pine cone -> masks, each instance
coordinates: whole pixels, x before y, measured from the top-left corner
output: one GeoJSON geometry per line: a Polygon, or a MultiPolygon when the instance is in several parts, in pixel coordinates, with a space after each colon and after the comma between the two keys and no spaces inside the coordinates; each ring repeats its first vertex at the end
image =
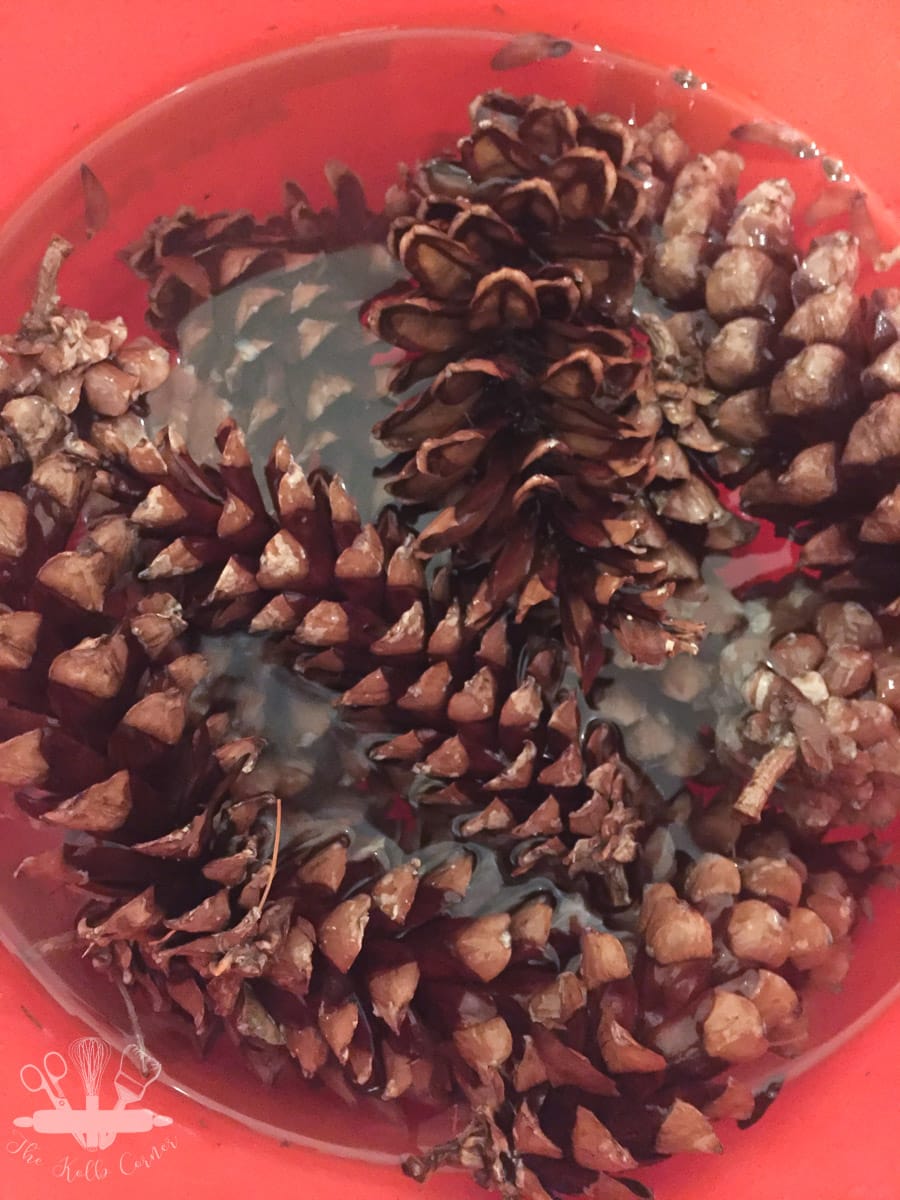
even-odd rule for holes
{"type": "Polygon", "coordinates": [[[893,548],[899,537],[894,513],[900,446],[894,433],[896,395],[900,393],[900,343],[898,337],[900,298],[892,292],[877,293],[863,304],[850,290],[856,275],[858,256],[855,240],[839,234],[819,241],[795,277],[795,288],[811,277],[819,289],[800,307],[785,332],[797,325],[796,337],[804,336],[798,324],[805,310],[818,305],[823,313],[809,315],[809,344],[776,375],[761,411],[760,448],[763,461],[772,464],[743,485],[743,502],[797,529],[804,542],[801,564],[823,571],[832,590],[862,597],[873,593],[890,606],[900,591],[893,548]]]}
{"type": "MultiPolygon", "coordinates": [[[[655,872],[627,934],[580,928],[579,952],[552,986],[523,996],[524,981],[513,989],[516,1002],[528,1008],[527,1028],[511,1002],[466,1013],[453,1038],[458,1057],[452,1066],[473,1107],[473,1121],[457,1138],[410,1162],[406,1171],[419,1180],[447,1161],[468,1167],[480,1182],[512,1197],[584,1192],[623,1198],[630,1193],[610,1179],[657,1155],[691,1150],[716,1154],[722,1149],[709,1121],[726,1117],[744,1120],[758,1114],[765,1102],[732,1077],[721,1078],[722,1067],[751,1062],[771,1050],[789,1057],[801,1052],[809,1032],[796,988],[803,978],[830,987],[847,972],[847,934],[858,916],[859,877],[840,858],[836,847],[822,847],[810,873],[793,852],[800,847],[778,828],[737,831],[738,848],[701,854],[685,867],[676,865],[675,845],[684,845],[683,823],[691,804],[678,801],[658,840],[669,839],[673,850],[657,854],[655,872]]],[[[568,963],[555,920],[550,940],[562,964],[568,963]]]]}
{"type": "Polygon", "coordinates": [[[677,176],[661,224],[662,238],[653,248],[647,276],[648,284],[657,295],[679,309],[704,307],[722,324],[741,315],[784,316],[789,295],[784,263],[791,250],[790,208],[794,198],[786,181],[767,181],[746,195],[735,213],[736,193],[744,163],[738,154],[719,150],[686,163],[677,176]],[[776,241],[768,238],[773,231],[780,234],[776,241]],[[775,221],[783,223],[776,231],[775,221]]]}
{"type": "Polygon", "coordinates": [[[524,646],[524,665],[514,668],[523,655],[510,646],[505,626],[498,621],[473,647],[462,648],[450,657],[435,655],[421,675],[390,664],[378,668],[343,695],[342,704],[376,733],[368,755],[388,768],[393,783],[414,803],[430,839],[442,835],[488,846],[503,870],[515,878],[536,871],[562,882],[581,878],[598,909],[630,903],[629,866],[638,854],[640,829],[659,810],[660,800],[654,789],[619,753],[613,731],[598,722],[583,726],[577,696],[560,689],[561,666],[556,652],[540,644],[524,646]],[[388,741],[377,739],[380,728],[394,733],[388,741]]]}
{"type": "MultiPolygon", "coordinates": [[[[378,369],[372,366],[372,337],[354,317],[364,298],[394,281],[397,272],[383,245],[388,219],[369,212],[358,177],[336,162],[325,170],[336,197],[336,208],[314,211],[297,185],[286,185],[284,212],[261,223],[242,211],[201,216],[187,209],[156,221],[124,255],[137,274],[151,282],[148,320],[168,344],[176,346],[187,372],[178,372],[170,424],[177,425],[196,449],[211,426],[232,414],[241,422],[253,453],[264,453],[280,436],[289,439],[304,463],[337,439],[347,460],[372,453],[364,421],[359,421],[359,406],[377,395],[378,369]],[[328,410],[328,429],[319,420],[328,410]]],[[[159,396],[154,407],[161,408],[166,400],[159,396]]]]}
{"type": "Polygon", "coordinates": [[[860,302],[853,292],[859,266],[857,241],[840,232],[817,240],[791,278],[792,312],[777,336],[773,328],[757,346],[764,359],[753,376],[744,378],[749,387],[726,399],[719,412],[719,428],[737,444],[750,447],[767,468],[743,484],[742,497],[748,506],[771,512],[800,506],[813,513],[833,496],[835,473],[835,447],[832,439],[845,439],[858,407],[858,377],[862,347],[860,302]]]}
{"type": "Polygon", "coordinates": [[[97,418],[122,416],[134,405],[138,397],[163,381],[169,372],[168,354],[145,338],[127,342],[127,331],[121,318],[99,323],[80,310],[60,306],[56,291],[59,271],[72,246],[59,237],[53,239],[42,261],[33,303],[17,334],[0,339],[0,397],[12,404],[0,448],[0,466],[4,471],[27,458],[42,456],[53,443],[58,444],[74,426],[83,437],[97,418]],[[61,415],[70,418],[72,423],[58,421],[48,428],[49,418],[37,416],[42,407],[26,404],[37,397],[50,402],[61,415]],[[22,436],[17,446],[15,432],[22,436]]]}
{"type": "MultiPolygon", "coordinates": [[[[23,789],[18,799],[31,815],[76,834],[58,847],[24,860],[18,871],[75,887],[92,897],[78,919],[77,933],[96,966],[127,986],[143,988],[154,1008],[173,1002],[192,1016],[198,1035],[209,1031],[208,1002],[179,962],[169,971],[172,943],[203,934],[221,952],[238,946],[248,959],[258,939],[268,949],[285,935],[283,907],[265,904],[275,867],[280,800],[247,786],[261,741],[230,732],[227,713],[210,713],[196,705],[196,688],[208,667],[201,654],[176,654],[183,625],[174,602],[164,612],[161,596],[137,609],[127,630],[83,641],[52,659],[47,673],[49,709],[46,715],[27,714],[37,728],[0,745],[0,771],[4,782],[23,789]],[[169,660],[163,666],[153,661],[159,655],[169,660]]],[[[33,613],[3,617],[4,636],[33,613]]]]}
{"type": "Polygon", "coordinates": [[[285,185],[284,212],[260,223],[248,212],[221,212],[204,217],[185,207],[171,217],[159,217],[122,255],[136,273],[150,282],[148,321],[172,347],[179,347],[178,326],[191,311],[209,298],[267,272],[288,270],[307,264],[311,255],[337,251],[358,243],[381,241],[386,230],[386,219],[369,211],[359,179],[343,165],[331,162],[325,172],[336,199],[336,209],[313,210],[303,190],[292,183],[285,185]]]}
{"type": "Polygon", "coordinates": [[[146,339],[129,340],[122,320],[96,322],[82,311],[60,306],[55,292],[59,270],[71,247],[60,239],[52,241],[41,266],[34,302],[17,335],[0,340],[0,482],[5,490],[0,493],[0,602],[17,609],[45,608],[63,626],[85,622],[89,632],[104,632],[103,612],[113,612],[130,585],[130,570],[136,559],[137,535],[125,516],[142,492],[140,481],[133,480],[109,444],[111,431],[142,428],[137,412],[147,391],[165,380],[169,367],[168,353],[146,339]]]}
{"type": "Polygon", "coordinates": [[[741,502],[749,510],[771,518],[805,542],[800,562],[827,575],[832,590],[862,597],[873,589],[885,603],[892,603],[900,590],[891,553],[897,451],[891,431],[893,397],[900,384],[898,327],[900,303],[896,290],[877,292],[864,301],[854,291],[860,266],[857,238],[841,231],[815,239],[800,266],[793,269],[795,242],[791,216],[794,194],[784,180],[764,182],[742,199],[721,245],[704,230],[704,245],[692,283],[680,299],[694,304],[702,282],[707,312],[723,327],[714,335],[694,317],[695,345],[686,344],[674,323],[691,321],[686,314],[650,327],[659,372],[669,374],[702,395],[708,427],[732,445],[714,455],[719,475],[742,477],[741,502]],[[698,376],[698,349],[703,351],[703,377],[698,376]]]}
{"type": "MultiPolygon", "coordinates": [[[[129,517],[141,534],[141,581],[174,590],[190,621],[210,630],[241,629],[272,636],[293,634],[296,653],[305,652],[309,669],[345,686],[365,673],[380,655],[413,658],[424,653],[424,640],[400,646],[404,628],[409,641],[417,621],[425,638],[425,572],[412,551],[412,537],[389,507],[381,513],[377,525],[363,524],[356,506],[340,478],[318,469],[307,477],[283,439],[276,444],[265,470],[272,504],[267,505],[258,486],[242,431],[230,420],[217,431],[218,463],[198,465],[179,436],[167,428],[152,442],[145,437],[124,449],[128,468],[147,493],[129,517]]],[[[479,627],[466,628],[468,639],[479,627]]]]}
{"type": "MultiPolygon", "coordinates": [[[[435,159],[412,174],[388,199],[391,211],[408,214],[395,224],[394,243],[415,222],[413,215],[424,200],[426,220],[455,223],[451,237],[485,261],[482,270],[474,269],[469,255],[461,254],[443,270],[444,290],[432,299],[461,301],[473,297],[468,338],[490,327],[478,319],[491,317],[490,295],[503,296],[502,279],[475,285],[495,268],[522,266],[525,271],[540,251],[545,262],[560,263],[578,271],[576,292],[560,272],[561,286],[554,287],[551,273],[537,289],[544,318],[566,321],[577,310],[578,292],[588,292],[589,312],[631,321],[631,296],[641,267],[641,245],[631,230],[655,216],[666,185],[654,172],[670,173],[684,146],[671,129],[659,124],[642,131],[609,114],[589,115],[585,110],[536,96],[517,98],[496,90],[477,97],[470,107],[473,133],[459,143],[458,156],[435,159]],[[607,223],[605,227],[591,224],[599,217],[607,223]]],[[[448,330],[447,321],[427,321],[428,305],[420,329],[448,330]]],[[[442,354],[457,344],[454,338],[449,346],[430,345],[431,352],[442,354]]],[[[519,294],[513,279],[508,300],[519,294]]],[[[533,311],[534,297],[519,315],[533,311]]]]}
{"type": "Polygon", "coordinates": [[[658,374],[673,383],[661,385],[661,395],[687,404],[687,451],[699,435],[699,449],[710,452],[706,468],[721,477],[744,475],[759,465],[754,452],[764,387],[776,373],[784,344],[779,334],[793,310],[790,274],[796,259],[792,215],[795,196],[787,180],[767,180],[748,192],[735,208],[735,193],[743,163],[737,155],[722,152],[688,163],[679,178],[663,223],[664,239],[656,248],[648,284],[675,306],[704,305],[703,311],[679,313],[666,323],[650,318],[658,374]],[[701,423],[695,432],[693,418],[699,412],[701,423]]]}
{"type": "Polygon", "coordinates": [[[749,633],[731,643],[722,654],[723,678],[728,691],[719,699],[723,714],[718,727],[719,753],[726,763],[754,773],[735,801],[736,812],[755,821],[767,805],[777,805],[803,833],[819,838],[832,828],[862,824],[870,828],[885,827],[900,813],[900,739],[894,691],[900,653],[893,624],[855,601],[828,601],[798,584],[773,604],[770,597],[748,607],[749,633]]]}
{"type": "MultiPolygon", "coordinates": [[[[413,278],[372,301],[365,317],[377,335],[415,356],[401,368],[393,385],[397,392],[438,372],[426,390],[408,397],[374,432],[400,456],[391,467],[393,493],[422,510],[446,505],[420,535],[416,546],[425,555],[452,548],[469,561],[492,563],[486,600],[496,607],[520,594],[520,612],[558,593],[563,627],[576,667],[589,687],[603,654],[597,630],[608,626],[639,661],[658,662],[680,650],[695,648],[700,629],[663,616],[664,601],[698,569],[682,539],[702,550],[709,524],[722,531],[720,544],[736,545],[735,524],[677,444],[710,454],[722,449],[675,381],[656,396],[644,334],[634,323],[632,308],[650,221],[644,203],[657,203],[665,188],[643,188],[652,178],[653,139],[612,118],[596,117],[536,97],[521,101],[492,92],[474,104],[475,133],[460,144],[460,161],[430,164],[407,183],[406,204],[416,215],[396,218],[390,237],[395,254],[413,278]]],[[[696,403],[708,404],[711,394],[694,390],[696,403]]]]}

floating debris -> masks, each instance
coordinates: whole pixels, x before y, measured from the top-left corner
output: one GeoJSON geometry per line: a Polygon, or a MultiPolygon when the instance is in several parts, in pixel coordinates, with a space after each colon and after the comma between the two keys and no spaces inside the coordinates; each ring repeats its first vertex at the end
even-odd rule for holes
{"type": "Polygon", "coordinates": [[[849,220],[850,230],[858,239],[861,252],[873,263],[880,257],[884,249],[880,238],[870,214],[866,193],[857,190],[851,198],[849,208],[849,220]]]}
{"type": "Polygon", "coordinates": [[[784,1078],[776,1078],[755,1096],[754,1110],[750,1117],[737,1122],[739,1128],[745,1130],[753,1126],[764,1116],[768,1109],[780,1093],[784,1083],[784,1078]]]}
{"type": "Polygon", "coordinates": [[[693,70],[684,68],[676,68],[671,73],[672,80],[680,87],[686,90],[696,90],[707,91],[709,87],[708,83],[695,73],[693,70]]]}
{"type": "Polygon", "coordinates": [[[889,250],[883,252],[876,257],[873,264],[876,271],[881,273],[889,271],[895,266],[900,264],[900,243],[889,250]]]}
{"type": "Polygon", "coordinates": [[[797,158],[820,158],[821,152],[816,143],[795,129],[782,123],[762,120],[740,124],[731,130],[731,137],[740,142],[762,145],[783,151],[797,158]]]}
{"type": "Polygon", "coordinates": [[[809,205],[804,212],[803,219],[806,225],[812,226],[844,216],[849,212],[852,199],[855,193],[854,189],[842,184],[833,184],[824,188],[809,205]]]}
{"type": "Polygon", "coordinates": [[[849,180],[849,176],[845,170],[843,160],[824,155],[821,159],[821,163],[822,169],[827,179],[832,182],[845,181],[849,180]]]}
{"type": "Polygon", "coordinates": [[[491,61],[491,67],[495,70],[501,71],[529,65],[548,59],[564,57],[571,52],[573,45],[570,41],[553,37],[543,33],[528,33],[515,36],[496,52],[491,61]]]}
{"type": "Polygon", "coordinates": [[[108,196],[104,187],[95,173],[87,164],[82,163],[80,169],[80,175],[83,192],[86,236],[89,241],[107,225],[110,213],[110,205],[108,196]]]}

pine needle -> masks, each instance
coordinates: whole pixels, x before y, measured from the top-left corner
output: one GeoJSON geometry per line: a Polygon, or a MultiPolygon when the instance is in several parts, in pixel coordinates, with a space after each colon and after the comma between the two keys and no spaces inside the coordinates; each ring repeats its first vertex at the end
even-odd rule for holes
{"type": "Polygon", "coordinates": [[[266,886],[257,906],[261,916],[274,881],[279,855],[282,821],[282,802],[280,797],[276,796],[276,819],[274,837],[274,843],[269,875],[266,886]]]}

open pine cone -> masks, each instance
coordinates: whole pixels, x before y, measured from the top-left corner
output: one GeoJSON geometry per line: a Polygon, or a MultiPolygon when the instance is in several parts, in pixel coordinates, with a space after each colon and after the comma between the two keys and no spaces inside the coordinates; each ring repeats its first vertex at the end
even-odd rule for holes
{"type": "MultiPolygon", "coordinates": [[[[680,867],[673,846],[683,844],[685,804],[678,802],[654,836],[654,873],[627,934],[581,928],[577,959],[568,961],[556,919],[549,938],[563,970],[552,987],[527,994],[524,963],[509,1002],[469,1010],[454,1034],[454,1071],[474,1110],[473,1120],[456,1139],[407,1164],[407,1171],[419,1180],[446,1161],[465,1165],[485,1187],[499,1188],[504,1195],[539,1197],[559,1191],[624,1198],[632,1193],[615,1180],[640,1162],[678,1151],[719,1152],[721,1148],[710,1121],[724,1116],[746,1120],[759,1111],[744,1083],[715,1076],[724,1066],[750,1062],[770,1048],[787,1057],[800,1052],[807,1038],[806,1020],[795,987],[809,977],[828,987],[844,976],[847,965],[847,935],[858,913],[856,869],[843,864],[833,848],[824,849],[809,874],[796,856],[791,838],[778,829],[739,832],[729,851],[709,851],[680,867]],[[526,1028],[516,1005],[527,1005],[530,1022],[526,1028]],[[671,1073],[676,1066],[682,1073],[676,1085],[671,1073]]],[[[519,914],[512,915],[513,964],[491,985],[497,988],[514,968],[519,914]]],[[[539,927],[536,904],[527,906],[531,939],[539,927]]],[[[714,830],[697,826],[696,834],[710,840],[714,830]]],[[[540,957],[532,949],[529,967],[534,972],[540,957]]]]}
{"type": "Polygon", "coordinates": [[[680,175],[663,221],[663,239],[656,247],[647,283],[662,297],[679,308],[704,307],[701,311],[679,313],[664,326],[655,321],[657,357],[663,372],[690,389],[680,393],[696,410],[698,398],[713,460],[708,465],[721,478],[753,470],[764,386],[775,376],[783,343],[779,338],[793,312],[791,278],[796,256],[792,214],[795,196],[787,180],[766,180],[734,203],[742,161],[734,154],[720,152],[688,164],[680,175]]]}
{"type": "MultiPolygon", "coordinates": [[[[722,477],[738,476],[743,507],[772,519],[805,542],[800,563],[825,573],[831,590],[853,595],[877,594],[886,605],[894,601],[900,588],[893,562],[895,492],[899,451],[895,444],[893,399],[900,385],[900,298],[893,288],[862,299],[855,290],[860,265],[857,238],[842,231],[816,238],[798,267],[791,217],[794,195],[786,180],[764,182],[742,199],[721,239],[707,237],[689,288],[674,298],[695,304],[702,285],[707,312],[722,326],[717,332],[694,319],[703,356],[701,382],[713,393],[706,409],[714,435],[731,444],[715,455],[715,468],[722,477]]],[[[678,343],[671,329],[658,327],[655,343],[670,371],[694,376],[699,362],[695,347],[678,343]]],[[[663,296],[673,290],[656,280],[663,296]]]]}
{"type": "Polygon", "coordinates": [[[725,648],[722,658],[723,695],[717,733],[720,758],[753,774],[735,802],[737,812],[755,821],[769,803],[776,806],[806,835],[818,838],[834,827],[864,825],[871,828],[886,828],[900,812],[900,734],[895,693],[900,652],[893,623],[856,602],[829,600],[798,583],[774,600],[764,595],[748,604],[749,631],[725,648]]]}
{"type": "Polygon", "coordinates": [[[858,246],[848,235],[837,234],[819,240],[793,278],[793,290],[808,293],[782,334],[804,344],[758,397],[754,450],[767,466],[743,485],[742,502],[795,528],[804,543],[801,564],[825,572],[830,589],[852,595],[877,595],[887,606],[896,602],[900,588],[894,549],[900,535],[895,509],[900,447],[895,429],[900,403],[900,295],[894,290],[877,293],[863,303],[852,291],[858,267],[858,246]]]}
{"type": "Polygon", "coordinates": [[[358,178],[339,163],[331,163],[325,172],[335,197],[335,208],[313,209],[303,191],[293,183],[285,186],[284,211],[261,223],[248,212],[221,212],[204,217],[185,207],[170,217],[159,217],[122,255],[135,272],[150,283],[148,321],[174,347],[179,345],[178,329],[182,321],[202,302],[256,276],[306,265],[314,255],[338,251],[359,243],[382,241],[386,230],[385,218],[369,210],[358,178]]]}
{"type": "Polygon", "coordinates": [[[71,247],[56,238],[42,263],[35,301],[17,334],[0,342],[0,479],[5,489],[0,494],[0,602],[24,611],[44,608],[58,627],[103,634],[107,617],[121,615],[128,596],[139,538],[126,516],[144,490],[107,446],[112,429],[141,425],[135,413],[147,391],[164,380],[169,370],[168,353],[143,338],[129,342],[122,321],[97,322],[81,311],[59,306],[55,290],[58,270],[71,247]]]}
{"type": "MultiPolygon", "coordinates": [[[[60,305],[57,290],[59,270],[73,247],[62,238],[54,238],[41,261],[33,304],[23,318],[18,334],[0,338],[0,394],[8,404],[35,396],[51,403],[61,416],[71,417],[83,437],[93,421],[124,415],[139,397],[164,381],[169,371],[169,353],[144,338],[127,341],[127,331],[121,318],[97,322],[84,311],[60,305]]],[[[28,404],[12,404],[6,419],[20,425],[21,446],[4,436],[1,462],[4,472],[17,462],[16,451],[34,459],[35,442],[60,442],[73,427],[58,421],[56,429],[44,428],[50,418],[35,405],[30,406],[42,414],[27,422],[28,404]]]]}
{"type": "Polygon", "coordinates": [[[496,608],[517,596],[520,612],[558,596],[562,626],[574,662],[588,688],[604,655],[600,634],[607,627],[638,661],[658,663],[676,652],[695,649],[702,629],[666,614],[665,604],[682,582],[697,578],[696,554],[706,546],[731,547],[746,538],[745,530],[723,507],[695,464],[725,446],[707,427],[700,412],[715,396],[678,372],[653,372],[647,337],[632,314],[652,219],[667,196],[667,184],[652,173],[656,167],[670,176],[683,157],[663,124],[644,130],[535,97],[518,100],[497,91],[473,104],[474,133],[460,143],[458,160],[433,162],[407,180],[393,200],[409,214],[395,218],[389,242],[411,279],[374,299],[365,312],[371,330],[410,355],[392,383],[396,392],[435,376],[376,426],[375,435],[400,455],[388,469],[393,493],[419,510],[440,509],[419,535],[416,549],[427,555],[451,548],[462,562],[491,562],[486,599],[496,608]]]}
{"type": "Polygon", "coordinates": [[[357,176],[338,163],[329,163],[325,172],[335,197],[334,206],[316,211],[296,184],[286,185],[283,211],[260,223],[247,212],[199,214],[187,208],[155,221],[123,255],[134,271],[151,284],[147,320],[167,344],[178,347],[183,370],[172,380],[170,423],[179,425],[194,449],[202,445],[208,426],[232,415],[241,423],[253,454],[265,453],[280,436],[288,439],[305,464],[328,445],[349,460],[355,452],[371,453],[365,422],[358,420],[359,405],[375,400],[379,373],[372,363],[372,337],[354,318],[362,299],[395,281],[397,271],[383,244],[388,218],[370,211],[357,176]],[[328,431],[320,420],[327,410],[328,431]]]}
{"type": "Polygon", "coordinates": [[[620,754],[611,728],[596,721],[584,729],[577,696],[561,690],[558,652],[545,646],[526,646],[524,662],[517,672],[506,629],[499,623],[488,630],[473,653],[435,658],[419,677],[380,667],[343,695],[342,702],[374,728],[402,729],[388,740],[374,740],[368,755],[389,768],[392,780],[423,813],[443,812],[451,837],[487,845],[503,872],[514,878],[538,872],[545,878],[582,879],[598,910],[627,906],[633,897],[627,868],[637,858],[641,828],[653,819],[662,802],[651,784],[620,754]]]}
{"type": "Polygon", "coordinates": [[[468,652],[482,635],[491,615],[473,582],[454,595],[446,571],[431,580],[414,550],[414,537],[390,507],[382,511],[376,524],[364,524],[340,477],[318,469],[307,476],[283,439],[276,444],[267,464],[268,504],[257,484],[242,431],[230,420],[218,430],[219,461],[200,466],[171,429],[121,446],[126,466],[145,494],[129,518],[140,533],[142,582],[174,591],[190,621],[208,630],[242,629],[290,641],[299,666],[306,674],[346,689],[381,663],[412,678],[430,662],[468,652]]]}

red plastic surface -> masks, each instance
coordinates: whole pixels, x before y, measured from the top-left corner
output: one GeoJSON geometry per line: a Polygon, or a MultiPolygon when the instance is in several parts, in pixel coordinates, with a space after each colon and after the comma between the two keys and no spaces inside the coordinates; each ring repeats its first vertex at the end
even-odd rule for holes
{"type": "MultiPolygon", "coordinates": [[[[340,6],[305,0],[158,0],[143,6],[84,0],[45,0],[39,11],[26,4],[4,5],[0,86],[0,222],[27,198],[33,186],[100,132],[145,103],[210,71],[319,36],[356,28],[415,25],[547,30],[667,66],[688,66],[713,83],[743,92],[802,128],[876,185],[883,201],[900,210],[900,173],[894,143],[900,25],[893,0],[832,0],[825,17],[811,18],[812,4],[765,0],[743,7],[707,0],[680,5],[651,0],[601,5],[563,0],[427,0],[345,0],[340,6]]],[[[175,1188],[198,1200],[277,1195],[295,1187],[314,1200],[342,1200],[349,1192],[364,1200],[451,1200],[480,1194],[461,1177],[443,1176],[419,1190],[392,1169],[333,1159],[261,1137],[156,1085],[153,1105],[174,1118],[172,1126],[141,1139],[141,1149],[129,1157],[103,1155],[101,1169],[78,1179],[89,1158],[72,1143],[71,1157],[45,1137],[27,1162],[28,1131],[13,1128],[12,1118],[27,1110],[18,1070],[84,1031],[3,951],[0,974],[0,1198],[35,1200],[103,1188],[105,1196],[148,1200],[175,1188]]],[[[835,1056],[797,1081],[764,1122],[744,1134],[726,1132],[727,1157],[670,1163],[650,1174],[660,1200],[695,1200],[708,1191],[736,1200],[900,1200],[900,1053],[900,1008],[894,1007],[835,1056]]]]}

